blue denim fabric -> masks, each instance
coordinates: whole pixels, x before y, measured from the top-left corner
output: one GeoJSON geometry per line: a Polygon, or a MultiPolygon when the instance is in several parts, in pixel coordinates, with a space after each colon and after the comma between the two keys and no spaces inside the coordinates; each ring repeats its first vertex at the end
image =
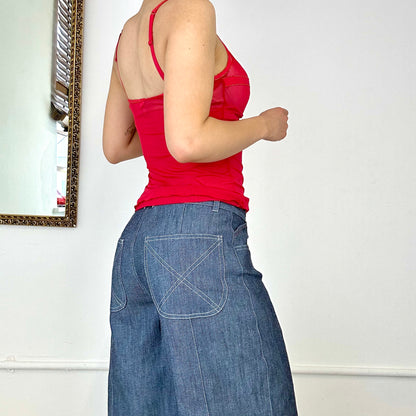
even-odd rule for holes
{"type": "Polygon", "coordinates": [[[274,309],[262,279],[262,275],[253,265],[247,240],[248,236],[245,210],[216,200],[207,202],[169,204],[143,208],[135,212],[118,241],[113,268],[110,313],[111,337],[110,366],[108,377],[108,416],[296,416],[297,412],[292,377],[282,332],[274,309]]]}

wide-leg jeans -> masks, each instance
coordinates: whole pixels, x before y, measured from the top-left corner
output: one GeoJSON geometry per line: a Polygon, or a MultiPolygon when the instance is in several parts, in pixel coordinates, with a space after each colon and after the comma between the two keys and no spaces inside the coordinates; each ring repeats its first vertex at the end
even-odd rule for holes
{"type": "Polygon", "coordinates": [[[142,208],[135,212],[119,238],[113,265],[110,314],[111,338],[110,365],[108,377],[108,416],[297,416],[297,411],[292,376],[282,331],[270,298],[262,280],[262,274],[253,265],[248,244],[248,232],[245,211],[233,205],[218,201],[158,205],[142,208]]]}

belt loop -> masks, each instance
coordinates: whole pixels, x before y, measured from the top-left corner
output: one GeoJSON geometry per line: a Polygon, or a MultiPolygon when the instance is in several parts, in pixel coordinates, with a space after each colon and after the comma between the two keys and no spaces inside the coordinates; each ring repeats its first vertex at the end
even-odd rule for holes
{"type": "Polygon", "coordinates": [[[213,207],[212,211],[217,212],[219,211],[220,201],[216,200],[215,202],[214,200],[213,207]]]}

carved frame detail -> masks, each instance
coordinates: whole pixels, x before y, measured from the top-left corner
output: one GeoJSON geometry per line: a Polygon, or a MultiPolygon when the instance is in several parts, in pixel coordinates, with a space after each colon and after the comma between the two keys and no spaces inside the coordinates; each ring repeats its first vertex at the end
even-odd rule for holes
{"type": "Polygon", "coordinates": [[[83,25],[83,6],[84,0],[73,0],[72,15],[71,46],[71,70],[69,90],[69,116],[68,139],[67,190],[65,210],[65,216],[14,215],[4,214],[0,214],[0,224],[42,226],[72,227],[76,227],[77,223],[78,192],[79,172],[80,134],[81,94],[82,68],[83,25]]]}

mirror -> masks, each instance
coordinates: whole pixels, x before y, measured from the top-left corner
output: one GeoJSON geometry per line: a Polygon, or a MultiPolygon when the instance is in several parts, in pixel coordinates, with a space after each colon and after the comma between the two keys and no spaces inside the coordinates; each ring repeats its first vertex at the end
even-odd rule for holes
{"type": "Polygon", "coordinates": [[[18,2],[7,2],[3,4],[3,24],[0,29],[3,61],[1,72],[2,91],[0,101],[0,224],[6,224],[75,227],[77,219],[77,205],[79,160],[83,11],[83,0],[23,0],[18,2]]]}

